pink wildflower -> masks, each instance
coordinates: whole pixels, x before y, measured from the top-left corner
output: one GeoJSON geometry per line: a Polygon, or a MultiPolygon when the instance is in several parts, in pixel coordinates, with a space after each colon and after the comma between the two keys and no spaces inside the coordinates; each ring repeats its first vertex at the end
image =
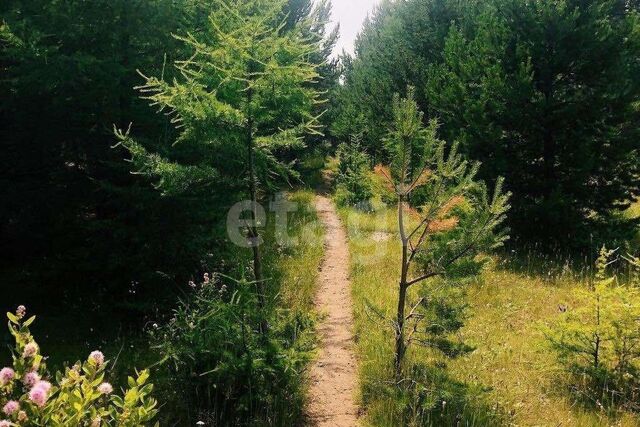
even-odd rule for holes
{"type": "Polygon", "coordinates": [[[99,367],[104,364],[104,359],[105,361],[104,354],[101,352],[96,350],[91,353],[88,360],[93,363],[97,366],[99,367]]]}
{"type": "Polygon", "coordinates": [[[16,315],[19,319],[23,318],[26,314],[26,307],[23,305],[21,305],[17,307],[16,311],[16,315]]]}
{"type": "Polygon", "coordinates": [[[12,400],[7,402],[3,408],[3,412],[7,415],[9,416],[11,415],[20,409],[19,403],[16,401],[12,400]]]}
{"type": "Polygon", "coordinates": [[[204,273],[204,283],[206,284],[210,282],[210,278],[208,273],[204,273]]]}
{"type": "Polygon", "coordinates": [[[38,388],[42,389],[47,393],[51,390],[52,386],[50,382],[46,381],[38,381],[34,386],[34,388],[38,388]]]}
{"type": "Polygon", "coordinates": [[[98,386],[98,391],[103,394],[107,395],[112,393],[113,389],[113,388],[110,383],[104,382],[98,386]]]}
{"type": "Polygon", "coordinates": [[[50,383],[46,381],[38,381],[34,386],[29,393],[29,399],[33,402],[40,407],[44,406],[48,398],[48,394],[52,387],[50,383]]]}
{"type": "Polygon", "coordinates": [[[15,375],[15,371],[10,368],[6,367],[0,370],[0,385],[4,386],[14,379],[15,375]]]}
{"type": "Polygon", "coordinates": [[[36,383],[40,381],[40,376],[35,372],[29,372],[24,376],[23,381],[23,383],[28,387],[33,387],[36,383]]]}
{"type": "Polygon", "coordinates": [[[25,358],[29,358],[34,356],[38,351],[38,345],[34,342],[28,342],[30,343],[26,344],[23,352],[23,357],[25,358]]]}
{"type": "Polygon", "coordinates": [[[6,420],[0,420],[0,427],[11,427],[12,425],[12,423],[10,421],[6,420]]]}
{"type": "Polygon", "coordinates": [[[48,392],[42,388],[35,385],[29,393],[29,399],[39,407],[41,407],[45,405],[48,398],[48,392]]]}

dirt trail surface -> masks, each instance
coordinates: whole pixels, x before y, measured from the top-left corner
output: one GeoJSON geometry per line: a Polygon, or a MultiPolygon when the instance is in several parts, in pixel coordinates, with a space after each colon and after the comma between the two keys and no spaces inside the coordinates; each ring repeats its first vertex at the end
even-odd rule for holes
{"type": "Polygon", "coordinates": [[[345,231],[338,217],[333,204],[327,197],[316,196],[315,204],[318,215],[325,228],[325,255],[320,269],[316,303],[317,308],[326,315],[318,328],[320,343],[318,357],[309,373],[311,382],[309,392],[310,400],[307,410],[308,425],[342,427],[357,425],[358,408],[355,402],[355,393],[357,381],[356,362],[354,351],[352,303],[349,278],[349,254],[345,231]]]}

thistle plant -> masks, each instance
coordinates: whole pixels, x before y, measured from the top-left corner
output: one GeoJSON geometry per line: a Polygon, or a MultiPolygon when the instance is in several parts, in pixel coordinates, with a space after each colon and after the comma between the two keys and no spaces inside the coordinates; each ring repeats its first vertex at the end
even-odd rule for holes
{"type": "Polygon", "coordinates": [[[497,181],[491,198],[484,184],[474,180],[480,165],[466,160],[458,152],[457,143],[448,148],[445,142],[437,138],[437,122],[431,121],[428,127],[423,127],[423,116],[413,98],[413,90],[409,89],[408,98],[402,99],[396,95],[393,101],[393,122],[385,142],[390,160],[389,165],[376,167],[377,173],[383,176],[397,198],[398,226],[402,249],[401,272],[398,284],[399,296],[395,322],[395,372],[400,377],[405,352],[412,342],[435,347],[431,338],[435,327],[427,321],[434,305],[440,303],[427,294],[412,303],[407,314],[408,289],[431,278],[438,277],[448,280],[477,274],[483,264],[482,253],[502,245],[508,237],[505,230],[499,228],[509,207],[509,193],[504,193],[502,178],[497,181]]]}
{"type": "Polygon", "coordinates": [[[157,414],[157,401],[150,396],[154,385],[147,383],[149,372],[145,370],[137,373],[136,377],[129,377],[127,390],[121,395],[115,394],[111,384],[105,381],[107,362],[104,355],[99,351],[93,351],[84,362],[77,362],[52,378],[48,378],[45,363],[46,358],[41,354],[39,347],[29,330],[35,319],[35,315],[25,320],[26,312],[25,306],[19,306],[15,313],[6,313],[9,320],[9,331],[15,339],[15,346],[13,350],[13,365],[0,369],[0,405],[2,412],[0,419],[0,427],[37,426],[82,426],[99,427],[116,426],[129,427],[149,425],[157,414]]]}

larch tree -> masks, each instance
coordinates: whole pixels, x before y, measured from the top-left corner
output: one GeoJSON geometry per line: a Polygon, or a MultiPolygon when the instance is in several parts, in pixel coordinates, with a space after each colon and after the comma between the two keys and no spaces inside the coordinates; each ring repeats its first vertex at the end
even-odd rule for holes
{"type": "Polygon", "coordinates": [[[206,29],[198,34],[177,36],[192,53],[190,57],[175,63],[181,77],[166,82],[162,77],[144,77],[145,83],[138,88],[160,111],[169,116],[179,130],[179,135],[172,145],[162,152],[149,152],[126,132],[117,131],[120,140],[129,150],[139,172],[159,178],[158,185],[164,192],[187,191],[194,188],[209,188],[213,191],[244,195],[251,201],[251,216],[247,228],[247,242],[253,252],[253,273],[258,289],[260,305],[266,305],[266,293],[261,261],[257,206],[261,190],[281,178],[288,179],[293,173],[289,164],[281,160],[282,154],[303,144],[303,135],[319,133],[317,106],[322,103],[314,84],[318,78],[317,66],[310,59],[319,49],[319,40],[308,36],[300,24],[287,27],[286,2],[269,0],[240,0],[229,2],[217,0],[206,29]]]}
{"type": "Polygon", "coordinates": [[[384,177],[397,197],[398,227],[402,247],[401,272],[398,284],[399,295],[396,317],[393,322],[395,330],[395,371],[398,378],[402,372],[402,363],[408,346],[414,342],[432,347],[433,325],[421,321],[429,318],[428,312],[433,302],[431,296],[426,295],[411,303],[411,308],[407,310],[410,287],[439,276],[445,280],[478,274],[485,260],[482,254],[501,245],[507,239],[506,230],[500,228],[508,208],[510,194],[502,192],[502,179],[498,180],[492,197],[490,197],[484,184],[475,180],[480,164],[466,161],[458,152],[457,145],[447,148],[446,142],[437,138],[437,123],[433,120],[426,129],[422,123],[423,116],[413,98],[413,90],[409,89],[409,98],[403,99],[395,95],[392,108],[394,118],[384,145],[390,154],[390,165],[376,167],[378,174],[384,177]],[[414,200],[426,200],[425,205],[411,206],[414,200]],[[418,190],[422,193],[421,197],[413,197],[418,190]]]}

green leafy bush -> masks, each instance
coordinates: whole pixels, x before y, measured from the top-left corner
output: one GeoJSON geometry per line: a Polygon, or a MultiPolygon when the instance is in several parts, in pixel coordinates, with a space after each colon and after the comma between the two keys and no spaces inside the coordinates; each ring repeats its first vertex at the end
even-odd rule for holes
{"type": "Polygon", "coordinates": [[[179,306],[168,323],[153,328],[151,332],[152,341],[162,357],[163,375],[159,384],[167,399],[168,411],[174,418],[165,420],[169,425],[192,425],[200,420],[208,425],[292,425],[300,416],[296,409],[301,407],[302,392],[298,374],[308,359],[307,349],[301,349],[295,337],[302,329],[311,328],[310,320],[298,317],[291,319],[276,310],[266,319],[264,310],[258,310],[256,283],[243,280],[237,281],[225,276],[210,276],[205,274],[203,283],[189,282],[195,292],[179,306]],[[267,333],[260,333],[260,326],[266,320],[269,325],[267,333]]]}
{"type": "Polygon", "coordinates": [[[580,396],[603,405],[619,404],[635,410],[640,409],[636,397],[640,389],[640,293],[636,282],[626,286],[618,284],[615,276],[607,275],[606,269],[614,252],[602,248],[597,263],[597,274],[592,288],[581,290],[577,295],[577,308],[567,307],[557,320],[544,330],[548,345],[557,355],[560,362],[573,378],[572,389],[580,396]]]}
{"type": "Polygon", "coordinates": [[[339,159],[338,172],[336,179],[336,191],[335,198],[338,205],[343,206],[358,206],[368,209],[370,200],[372,196],[372,191],[367,172],[369,168],[369,159],[366,153],[361,149],[359,137],[352,137],[351,143],[342,143],[338,148],[337,155],[339,159]]]}
{"type": "Polygon", "coordinates": [[[125,427],[142,426],[152,421],[158,413],[156,400],[150,397],[154,385],[147,383],[149,372],[145,370],[138,373],[136,378],[129,377],[128,388],[121,397],[113,392],[113,388],[109,383],[104,381],[107,363],[102,352],[93,351],[85,362],[78,362],[55,375],[55,379],[47,380],[46,367],[38,345],[29,331],[29,326],[35,321],[35,315],[24,321],[26,311],[24,306],[19,306],[15,314],[7,313],[9,320],[9,329],[15,340],[15,347],[13,351],[13,366],[0,369],[0,403],[5,420],[0,420],[1,427],[22,426],[118,426],[125,427]]]}

